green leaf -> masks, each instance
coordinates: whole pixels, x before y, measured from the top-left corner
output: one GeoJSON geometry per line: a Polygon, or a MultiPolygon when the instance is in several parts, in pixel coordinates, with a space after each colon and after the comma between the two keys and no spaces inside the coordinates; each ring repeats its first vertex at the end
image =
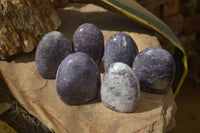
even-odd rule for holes
{"type": "Polygon", "coordinates": [[[6,123],[0,120],[0,133],[17,133],[15,130],[6,123]]]}
{"type": "Polygon", "coordinates": [[[185,78],[188,72],[187,63],[187,57],[183,47],[181,43],[174,33],[167,25],[154,15],[139,4],[136,1],[132,0],[98,0],[94,1],[96,2],[100,5],[112,11],[116,12],[120,14],[128,17],[134,21],[139,23],[158,32],[159,33],[171,42],[172,46],[173,44],[175,48],[174,57],[176,64],[176,73],[175,78],[173,83],[172,88],[174,92],[175,96],[177,95],[185,78]]]}

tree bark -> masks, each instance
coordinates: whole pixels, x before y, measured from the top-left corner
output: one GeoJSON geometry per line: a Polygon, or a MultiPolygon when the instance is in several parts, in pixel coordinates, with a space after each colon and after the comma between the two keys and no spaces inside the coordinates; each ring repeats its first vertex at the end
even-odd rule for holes
{"type": "Polygon", "coordinates": [[[50,31],[55,30],[61,25],[61,21],[52,5],[51,6],[50,0],[36,0],[38,1],[32,0],[1,0],[0,3],[0,59],[5,59],[12,55],[23,52],[25,53],[30,52],[38,45],[38,43],[43,35],[50,31]]]}

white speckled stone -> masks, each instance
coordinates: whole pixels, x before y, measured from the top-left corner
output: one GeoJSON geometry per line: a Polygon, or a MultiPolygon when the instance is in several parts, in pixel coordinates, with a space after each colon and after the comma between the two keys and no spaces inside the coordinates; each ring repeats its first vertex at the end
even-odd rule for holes
{"type": "Polygon", "coordinates": [[[116,111],[121,112],[127,113],[130,112],[134,112],[137,106],[140,96],[140,91],[139,82],[134,72],[129,66],[125,64],[120,62],[116,62],[116,63],[111,64],[108,69],[105,73],[103,79],[101,87],[101,98],[104,105],[109,108],[116,111]]]}

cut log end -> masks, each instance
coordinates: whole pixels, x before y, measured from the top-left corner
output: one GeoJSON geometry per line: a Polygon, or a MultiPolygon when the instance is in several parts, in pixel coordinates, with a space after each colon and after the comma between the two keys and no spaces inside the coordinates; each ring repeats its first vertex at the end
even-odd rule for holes
{"type": "Polygon", "coordinates": [[[10,1],[11,0],[4,0],[0,2],[0,55],[0,59],[6,59],[10,56],[23,52],[25,53],[30,52],[37,46],[39,41],[43,35],[50,31],[55,30],[61,25],[61,21],[52,5],[51,4],[49,0],[38,1],[30,0],[22,0],[18,1],[14,0],[10,1]]]}

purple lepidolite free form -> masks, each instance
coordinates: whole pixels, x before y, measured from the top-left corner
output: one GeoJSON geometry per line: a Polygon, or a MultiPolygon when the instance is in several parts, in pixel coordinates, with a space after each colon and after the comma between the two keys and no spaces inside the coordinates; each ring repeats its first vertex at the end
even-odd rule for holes
{"type": "Polygon", "coordinates": [[[175,74],[175,62],[173,58],[169,52],[161,48],[157,47],[151,47],[146,49],[145,49],[139,53],[136,57],[132,67],[135,72],[136,73],[140,83],[141,90],[144,91],[154,93],[163,93],[167,92],[170,88],[172,84],[175,74]]]}
{"type": "Polygon", "coordinates": [[[85,53],[81,52],[77,52],[69,55],[63,60],[58,69],[56,77],[56,84],[57,92],[60,98],[65,104],[70,105],[77,105],[86,103],[91,100],[96,96],[99,91],[101,82],[100,79],[100,73],[99,69],[96,64],[90,56],[85,53]]]}
{"type": "Polygon", "coordinates": [[[104,38],[102,33],[98,27],[93,24],[89,23],[85,23],[81,25],[80,25],[76,30],[73,36],[72,43],[74,52],[84,52],[88,54],[96,63],[97,64],[99,65],[101,61],[103,55],[104,49],[104,38]]]}
{"type": "Polygon", "coordinates": [[[124,63],[120,62],[116,62],[112,64],[111,64],[105,72],[102,83],[101,88],[101,99],[103,103],[106,107],[119,112],[127,113],[134,112],[137,107],[139,101],[140,95],[140,87],[139,82],[136,75],[132,69],[131,67],[124,63]]]}
{"type": "Polygon", "coordinates": [[[132,64],[135,58],[138,53],[138,49],[136,44],[134,40],[127,34],[123,33],[117,33],[113,35],[112,35],[108,41],[107,41],[104,53],[104,70],[107,70],[110,64],[114,63],[115,62],[122,62],[132,67],[132,64]]]}
{"type": "Polygon", "coordinates": [[[36,51],[35,60],[37,69],[39,73],[43,78],[50,79],[54,79],[56,76],[56,74],[58,67],[63,59],[69,54],[71,53],[71,50],[70,45],[66,37],[60,32],[56,31],[52,31],[43,36],[39,43],[39,44],[36,51]]]}

